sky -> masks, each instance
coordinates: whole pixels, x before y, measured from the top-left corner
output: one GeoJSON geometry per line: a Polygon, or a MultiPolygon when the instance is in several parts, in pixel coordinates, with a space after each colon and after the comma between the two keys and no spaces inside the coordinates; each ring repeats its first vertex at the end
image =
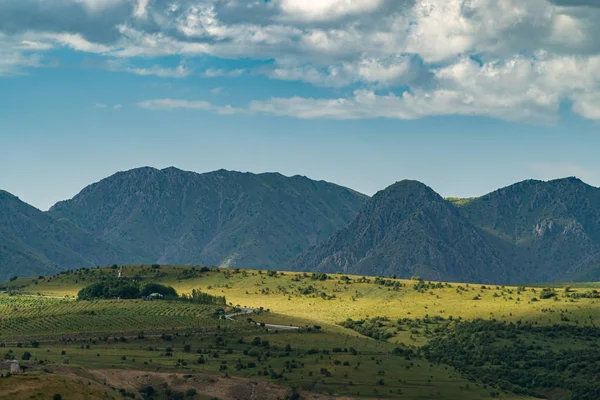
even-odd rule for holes
{"type": "Polygon", "coordinates": [[[255,172],[278,172],[334,182],[370,195],[402,179],[419,179],[444,196],[472,198],[525,179],[552,179],[575,175],[595,187],[600,184],[600,1],[594,0],[77,0],[0,0],[0,188],[45,211],[57,201],[72,197],[87,185],[120,171],[143,166],[170,167],[200,172],[224,169],[255,172]]]}

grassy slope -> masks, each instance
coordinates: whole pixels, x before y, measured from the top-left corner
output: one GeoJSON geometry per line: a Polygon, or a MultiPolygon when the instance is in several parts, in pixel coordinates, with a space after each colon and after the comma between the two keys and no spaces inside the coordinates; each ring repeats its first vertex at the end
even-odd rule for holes
{"type": "MultiPolygon", "coordinates": [[[[56,342],[44,341],[39,348],[34,348],[27,342],[19,347],[12,341],[2,351],[11,352],[18,358],[26,351],[30,352],[36,363],[43,359],[44,365],[59,366],[68,361],[69,367],[81,367],[92,372],[106,369],[141,370],[164,373],[208,374],[209,376],[222,377],[221,366],[225,363],[231,375],[249,378],[255,381],[272,381],[270,377],[257,375],[264,370],[284,371],[287,362],[303,363],[304,367],[285,372],[285,380],[276,380],[282,385],[299,387],[314,392],[363,397],[405,398],[409,399],[428,398],[432,395],[444,399],[476,399],[487,398],[487,391],[472,382],[469,390],[462,389],[470,384],[451,368],[434,365],[422,359],[407,360],[390,354],[394,346],[390,343],[376,341],[326,330],[320,333],[306,333],[291,331],[273,332],[269,333],[246,324],[244,329],[234,323],[220,321],[223,325],[217,334],[172,335],[172,340],[166,341],[157,336],[147,336],[143,338],[126,336],[126,342],[109,337],[106,342],[91,332],[87,335],[63,336],[70,339],[56,342]],[[244,350],[258,349],[264,357],[266,350],[249,344],[257,335],[270,343],[272,356],[262,363],[251,355],[243,355],[244,350]],[[307,354],[307,350],[316,348],[331,351],[336,347],[354,348],[360,352],[356,356],[349,353],[307,354]],[[241,361],[244,365],[253,360],[259,367],[235,371],[234,366],[241,361]],[[280,352],[288,343],[292,346],[289,357],[282,356],[280,352]],[[225,339],[221,346],[214,340],[217,335],[225,339]],[[323,368],[330,372],[332,376],[326,377],[320,373],[323,368]],[[204,364],[197,364],[199,356],[207,359],[204,364]],[[375,382],[383,378],[386,384],[382,386],[375,382]],[[189,352],[183,351],[186,344],[192,346],[189,352]],[[173,355],[165,354],[168,348],[172,349],[173,355]],[[280,350],[276,351],[273,346],[277,346],[280,350]]],[[[502,398],[519,398],[511,394],[504,394],[502,398]]],[[[112,329],[123,330],[126,325],[119,326],[112,329]]],[[[50,310],[57,304],[44,306],[50,310]]],[[[86,308],[94,307],[86,302],[86,308]]],[[[20,297],[12,297],[16,302],[20,297]]]]}
{"type": "MultiPolygon", "coordinates": [[[[256,371],[268,367],[276,371],[284,370],[286,362],[293,360],[304,363],[304,367],[286,372],[283,385],[294,385],[315,392],[338,393],[358,397],[428,398],[489,398],[489,390],[470,382],[470,389],[466,390],[469,383],[450,367],[430,364],[425,359],[407,359],[390,354],[396,345],[393,342],[403,342],[407,344],[421,344],[427,339],[401,330],[390,342],[376,341],[335,324],[348,318],[387,316],[394,318],[442,314],[466,318],[488,317],[490,312],[507,315],[507,318],[538,318],[542,323],[547,315],[534,315],[540,311],[524,299],[534,293],[524,292],[520,305],[513,307],[513,317],[509,317],[509,303],[491,297],[493,290],[484,290],[481,301],[466,300],[473,295],[457,295],[456,288],[434,289],[433,294],[419,293],[411,289],[414,282],[403,281],[407,285],[396,292],[372,283],[339,284],[337,275],[334,280],[314,281],[303,277],[299,282],[292,280],[297,274],[287,273],[275,277],[251,271],[220,270],[196,274],[195,278],[178,280],[183,271],[191,271],[189,267],[160,267],[160,279],[150,267],[127,267],[126,276],[139,275],[145,279],[174,285],[181,293],[198,287],[210,293],[227,296],[230,303],[271,309],[272,312],[253,317],[258,321],[277,324],[323,325],[323,333],[284,331],[274,334],[246,324],[243,318],[236,322],[211,320],[211,306],[192,306],[184,303],[144,302],[143,301],[95,301],[95,302],[77,302],[66,299],[38,298],[37,293],[48,296],[74,296],[80,288],[102,278],[102,276],[117,273],[111,269],[95,270],[95,272],[62,274],[59,277],[40,279],[19,279],[11,284],[34,297],[0,295],[0,338],[9,344],[6,349],[19,357],[22,352],[30,351],[35,359],[60,365],[67,358],[72,366],[81,366],[87,369],[128,368],[129,370],[167,371],[218,374],[223,361],[227,362],[228,370],[233,375],[268,381],[256,371]],[[272,356],[260,368],[233,370],[234,365],[241,359],[242,364],[255,359],[242,353],[256,335],[283,349],[287,344],[293,345],[290,357],[272,356]],[[291,294],[295,288],[313,285],[337,298],[328,301],[318,297],[291,294]],[[72,338],[75,340],[55,342],[46,338],[40,348],[30,348],[29,339],[46,335],[72,338]],[[360,355],[352,356],[350,352],[308,355],[309,349],[355,348],[360,355]],[[215,325],[220,325],[217,334],[225,337],[226,345],[220,348],[215,343],[215,325]],[[174,333],[190,327],[196,332],[190,336],[174,333]],[[160,332],[173,335],[173,341],[166,342],[158,336],[160,332]],[[147,332],[144,340],[123,332],[147,332]],[[199,350],[207,360],[205,364],[197,364],[199,350]],[[127,342],[113,340],[113,336],[126,335],[127,342]],[[166,347],[173,347],[173,356],[164,355],[166,347]],[[333,374],[326,378],[320,372],[323,367],[333,374]],[[184,344],[192,345],[190,354],[183,351],[184,344]],[[221,354],[217,360],[208,355],[216,351],[221,354]],[[112,331],[106,342],[101,337],[112,331]],[[349,367],[335,363],[349,361],[349,367]],[[375,384],[384,378],[385,386],[375,384]],[[26,344],[16,347],[17,340],[26,344]]],[[[577,303],[582,316],[587,305],[583,300],[577,303]]],[[[503,393],[501,398],[517,398],[515,395],[503,393]]],[[[560,307],[571,307],[561,301],[560,307]]]]}
{"type": "MultiPolygon", "coordinates": [[[[155,278],[157,272],[149,267],[126,267],[126,276],[139,275],[143,280],[156,281],[171,285],[181,293],[197,289],[216,295],[226,295],[227,301],[235,305],[268,309],[282,316],[263,316],[264,322],[274,322],[282,320],[286,323],[301,325],[314,323],[331,325],[331,329],[343,332],[349,331],[336,325],[348,318],[357,319],[380,316],[392,318],[422,318],[427,315],[471,319],[481,318],[514,321],[531,321],[539,324],[560,323],[561,314],[567,315],[573,321],[600,323],[600,312],[595,299],[581,299],[574,301],[564,298],[564,290],[558,289],[558,299],[532,302],[532,298],[539,296],[540,289],[529,288],[517,295],[517,287],[501,287],[470,284],[453,284],[449,287],[418,292],[413,289],[414,281],[397,280],[405,285],[397,291],[372,283],[359,283],[343,284],[340,280],[340,275],[330,275],[331,279],[324,281],[314,281],[309,278],[303,278],[297,282],[292,280],[300,274],[288,272],[279,273],[276,277],[269,276],[264,272],[223,269],[204,273],[196,272],[192,279],[179,279],[184,271],[191,271],[190,267],[160,267],[160,278],[155,278]],[[310,285],[330,296],[335,295],[335,299],[325,300],[317,295],[301,295],[297,288],[305,288],[310,285]],[[472,300],[478,294],[481,300],[472,300]],[[465,290],[456,290],[461,285],[465,290]]],[[[101,276],[99,271],[96,277],[92,275],[63,274],[51,279],[20,279],[12,283],[13,286],[22,286],[25,293],[75,297],[79,289],[97,280],[101,276]]],[[[582,284],[580,290],[573,284],[573,290],[586,291],[600,285],[582,284]]],[[[396,340],[405,341],[407,333],[400,333],[396,340]]],[[[116,270],[104,269],[103,274],[116,274],[116,270]]],[[[348,276],[353,280],[362,278],[355,276],[348,276]]]]}

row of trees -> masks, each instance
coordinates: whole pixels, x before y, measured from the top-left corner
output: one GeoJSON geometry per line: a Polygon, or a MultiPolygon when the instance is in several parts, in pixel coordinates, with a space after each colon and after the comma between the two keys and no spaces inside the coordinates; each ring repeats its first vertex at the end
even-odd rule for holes
{"type": "Polygon", "coordinates": [[[226,305],[226,300],[225,296],[215,296],[202,292],[198,289],[193,289],[191,293],[187,294],[182,294],[181,299],[194,303],[203,304],[222,305],[226,305]]]}
{"type": "Polygon", "coordinates": [[[162,299],[171,300],[178,300],[201,304],[222,305],[226,305],[226,298],[223,296],[215,296],[205,293],[198,289],[194,289],[189,293],[179,295],[173,287],[156,283],[149,283],[142,285],[134,281],[122,280],[110,280],[92,284],[82,289],[78,293],[78,300],[84,300],[109,299],[132,299],[147,298],[152,295],[157,294],[161,295],[162,299]]]}
{"type": "Polygon", "coordinates": [[[169,286],[153,283],[149,283],[142,285],[136,282],[125,280],[109,280],[92,284],[82,289],[78,293],[78,300],[109,299],[135,299],[149,296],[152,294],[157,293],[168,299],[174,299],[178,298],[178,294],[175,289],[169,286]]]}

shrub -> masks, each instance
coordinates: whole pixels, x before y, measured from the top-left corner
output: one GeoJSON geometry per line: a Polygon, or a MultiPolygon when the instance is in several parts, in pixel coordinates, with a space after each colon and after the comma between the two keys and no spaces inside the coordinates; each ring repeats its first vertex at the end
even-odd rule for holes
{"type": "Polygon", "coordinates": [[[554,289],[546,288],[542,290],[542,291],[540,294],[540,299],[546,299],[551,298],[556,296],[556,291],[555,293],[554,289]]]}
{"type": "Polygon", "coordinates": [[[198,289],[193,289],[191,293],[181,295],[181,299],[194,303],[204,304],[221,305],[227,305],[225,296],[215,296],[202,292],[198,289]]]}
{"type": "Polygon", "coordinates": [[[85,287],[78,292],[78,299],[81,300],[108,299],[113,299],[117,298],[126,299],[140,298],[140,291],[138,286],[128,281],[116,280],[111,281],[95,283],[86,287],[85,287]]]}
{"type": "Polygon", "coordinates": [[[139,392],[143,398],[151,398],[156,392],[156,390],[151,386],[147,386],[140,389],[139,392]]]}
{"type": "Polygon", "coordinates": [[[328,277],[327,274],[318,272],[319,273],[313,273],[311,277],[312,280],[316,280],[323,281],[327,280],[328,277]]]}
{"type": "Polygon", "coordinates": [[[141,289],[140,294],[141,296],[146,297],[152,294],[157,293],[165,297],[172,298],[177,298],[178,296],[177,292],[173,287],[160,284],[156,283],[149,283],[144,285],[141,289]]]}

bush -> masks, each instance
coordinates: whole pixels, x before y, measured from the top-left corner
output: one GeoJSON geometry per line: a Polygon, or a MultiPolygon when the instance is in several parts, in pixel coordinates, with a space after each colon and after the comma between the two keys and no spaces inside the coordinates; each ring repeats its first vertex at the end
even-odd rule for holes
{"type": "Polygon", "coordinates": [[[542,290],[542,291],[540,294],[540,299],[546,299],[551,298],[556,296],[556,291],[555,293],[554,289],[546,288],[542,290]]]}
{"type": "Polygon", "coordinates": [[[9,281],[10,282],[12,282],[18,279],[18,277],[16,276],[14,276],[10,278],[9,281]]]}
{"type": "Polygon", "coordinates": [[[31,359],[32,356],[31,353],[26,351],[27,352],[24,352],[21,358],[22,360],[26,360],[26,361],[31,359]]]}
{"type": "Polygon", "coordinates": [[[148,283],[143,286],[140,293],[141,296],[146,297],[152,294],[157,293],[165,297],[172,298],[177,298],[178,296],[177,292],[173,287],[160,284],[156,283],[148,283]]]}
{"type": "Polygon", "coordinates": [[[147,386],[140,389],[139,392],[143,398],[150,398],[156,393],[155,389],[151,386],[147,386]]]}
{"type": "Polygon", "coordinates": [[[123,299],[134,299],[140,297],[140,291],[138,286],[128,281],[118,280],[111,281],[95,283],[86,287],[85,287],[78,292],[78,300],[110,299],[114,299],[118,298],[123,299]]]}
{"type": "Polygon", "coordinates": [[[327,280],[328,277],[327,274],[318,272],[320,273],[313,273],[311,277],[312,280],[316,280],[323,281],[327,280]]]}
{"type": "Polygon", "coordinates": [[[226,298],[223,296],[215,296],[202,292],[198,289],[193,289],[190,294],[183,294],[180,299],[186,300],[193,303],[205,304],[220,305],[226,305],[226,298]]]}

